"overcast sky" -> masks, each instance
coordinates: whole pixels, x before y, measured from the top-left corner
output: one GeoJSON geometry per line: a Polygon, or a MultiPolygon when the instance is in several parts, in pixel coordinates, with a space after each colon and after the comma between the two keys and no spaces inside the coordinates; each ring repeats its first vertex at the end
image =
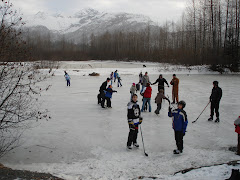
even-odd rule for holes
{"type": "Polygon", "coordinates": [[[79,11],[85,8],[92,8],[100,11],[113,12],[124,12],[142,14],[149,16],[151,19],[160,23],[166,20],[178,20],[185,8],[187,0],[26,0],[22,1],[18,0],[11,0],[11,1],[17,9],[21,9],[22,13],[26,15],[31,14],[35,14],[40,11],[52,13],[58,12],[59,13],[64,13],[69,15],[79,11]]]}

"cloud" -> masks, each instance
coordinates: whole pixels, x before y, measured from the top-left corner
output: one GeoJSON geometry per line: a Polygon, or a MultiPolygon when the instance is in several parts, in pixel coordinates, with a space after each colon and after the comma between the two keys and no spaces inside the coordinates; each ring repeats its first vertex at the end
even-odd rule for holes
{"type": "Polygon", "coordinates": [[[180,16],[184,10],[185,6],[187,0],[67,0],[26,0],[22,1],[16,0],[12,0],[12,1],[16,8],[20,8],[24,14],[28,15],[29,14],[34,14],[40,11],[46,11],[51,13],[60,12],[68,14],[72,14],[85,8],[92,8],[100,11],[113,12],[125,12],[132,13],[143,14],[148,16],[154,20],[160,22],[167,20],[177,20],[180,16]]]}

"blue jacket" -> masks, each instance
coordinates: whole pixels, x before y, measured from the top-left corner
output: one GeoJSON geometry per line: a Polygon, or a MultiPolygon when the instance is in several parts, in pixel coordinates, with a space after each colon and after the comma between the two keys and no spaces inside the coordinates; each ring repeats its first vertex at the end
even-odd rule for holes
{"type": "Polygon", "coordinates": [[[107,90],[105,92],[105,97],[112,98],[113,91],[114,92],[118,92],[111,89],[112,88],[107,88],[107,90]]]}
{"type": "Polygon", "coordinates": [[[69,75],[67,74],[64,75],[66,80],[70,80],[71,79],[69,75]]]}
{"type": "Polygon", "coordinates": [[[114,78],[116,78],[117,77],[117,73],[115,71],[114,73],[114,78]]]}
{"type": "Polygon", "coordinates": [[[186,131],[188,123],[187,116],[186,112],[184,110],[176,109],[174,110],[172,112],[172,110],[168,112],[168,116],[173,118],[173,122],[172,125],[174,130],[177,131],[182,131],[184,134],[186,131]]]}

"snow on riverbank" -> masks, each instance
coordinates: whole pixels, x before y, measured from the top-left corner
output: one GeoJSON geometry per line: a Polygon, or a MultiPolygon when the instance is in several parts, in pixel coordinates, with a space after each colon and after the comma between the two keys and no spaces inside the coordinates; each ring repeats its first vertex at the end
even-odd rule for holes
{"type": "MultiPolygon", "coordinates": [[[[158,78],[158,68],[156,64],[142,69],[142,64],[131,65],[127,64],[122,67],[117,63],[117,67],[112,66],[96,69],[92,68],[86,69],[71,65],[67,67],[61,65],[60,69],[56,71],[55,75],[42,84],[52,84],[51,90],[42,94],[43,106],[49,110],[52,118],[49,122],[41,122],[35,127],[25,132],[22,141],[22,146],[5,156],[1,161],[4,165],[11,168],[50,173],[68,180],[85,179],[132,179],[141,176],[150,177],[150,176],[174,180],[194,177],[190,172],[184,175],[171,176],[176,172],[185,169],[194,167],[209,166],[240,159],[240,157],[229,151],[228,147],[237,145],[237,135],[234,131],[233,121],[239,116],[240,80],[239,75],[191,74],[192,75],[177,73],[180,80],[180,99],[184,99],[187,103],[186,110],[188,114],[189,123],[186,135],[184,139],[184,153],[179,156],[173,155],[172,150],[176,147],[170,118],[167,116],[168,106],[165,101],[159,117],[152,113],[143,113],[144,120],[142,126],[146,149],[149,157],[144,156],[139,133],[139,140],[140,148],[129,151],[125,150],[128,132],[128,126],[126,118],[126,106],[130,96],[129,90],[131,83],[138,81],[138,72],[148,70],[152,82],[158,78]],[[119,92],[113,95],[112,103],[113,109],[101,109],[96,98],[100,86],[110,72],[117,68],[123,80],[123,87],[117,89],[116,84],[112,86],[119,92]],[[223,91],[223,96],[220,109],[220,123],[206,122],[209,115],[209,108],[205,111],[197,123],[191,123],[197,117],[208,102],[213,80],[218,80],[223,91]],[[67,89],[63,74],[65,69],[69,72],[71,79],[71,87],[67,89]],[[101,77],[81,76],[85,73],[99,72],[101,70],[101,77]],[[73,71],[79,69],[80,71],[73,71]]],[[[224,179],[228,174],[222,176],[222,171],[213,168],[207,171],[207,175],[197,170],[192,171],[199,180],[208,177],[220,177],[224,179]]],[[[172,72],[164,75],[168,82],[172,77],[172,72]]],[[[153,86],[153,98],[157,92],[157,86],[153,86]]],[[[166,94],[171,96],[171,89],[166,87],[166,94]]],[[[157,107],[152,100],[153,111],[157,107]]],[[[223,165],[224,171],[229,168],[223,165]]],[[[141,97],[138,103],[142,104],[141,97]]],[[[103,62],[95,62],[96,65],[103,62]]]]}

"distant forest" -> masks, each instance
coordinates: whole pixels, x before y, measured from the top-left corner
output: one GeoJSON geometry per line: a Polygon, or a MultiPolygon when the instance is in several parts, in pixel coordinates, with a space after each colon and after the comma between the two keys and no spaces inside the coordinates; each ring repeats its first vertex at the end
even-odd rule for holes
{"type": "MultiPolygon", "coordinates": [[[[22,40],[25,48],[24,55],[31,54],[31,60],[108,60],[122,60],[126,61],[130,60],[162,62],[178,64],[195,65],[207,64],[214,65],[221,65],[229,68],[233,71],[237,71],[239,64],[239,50],[240,16],[240,0],[190,0],[186,10],[177,22],[169,21],[158,27],[149,25],[146,29],[134,32],[120,32],[122,31],[110,32],[106,31],[104,34],[97,36],[93,34],[89,37],[83,35],[81,44],[75,44],[66,40],[63,35],[61,40],[52,42],[49,37],[37,37],[33,39],[28,37],[22,40]]],[[[5,35],[6,24],[2,23],[0,31],[0,48],[5,46],[1,39],[5,35]]],[[[2,55],[0,60],[4,60],[2,55]]],[[[5,60],[10,57],[5,56],[5,60]]],[[[13,50],[17,47],[12,46],[13,50]]],[[[20,32],[14,31],[15,34],[20,32]]],[[[7,47],[9,52],[10,46],[7,47]]],[[[15,59],[19,59],[17,56],[15,59]]]]}

